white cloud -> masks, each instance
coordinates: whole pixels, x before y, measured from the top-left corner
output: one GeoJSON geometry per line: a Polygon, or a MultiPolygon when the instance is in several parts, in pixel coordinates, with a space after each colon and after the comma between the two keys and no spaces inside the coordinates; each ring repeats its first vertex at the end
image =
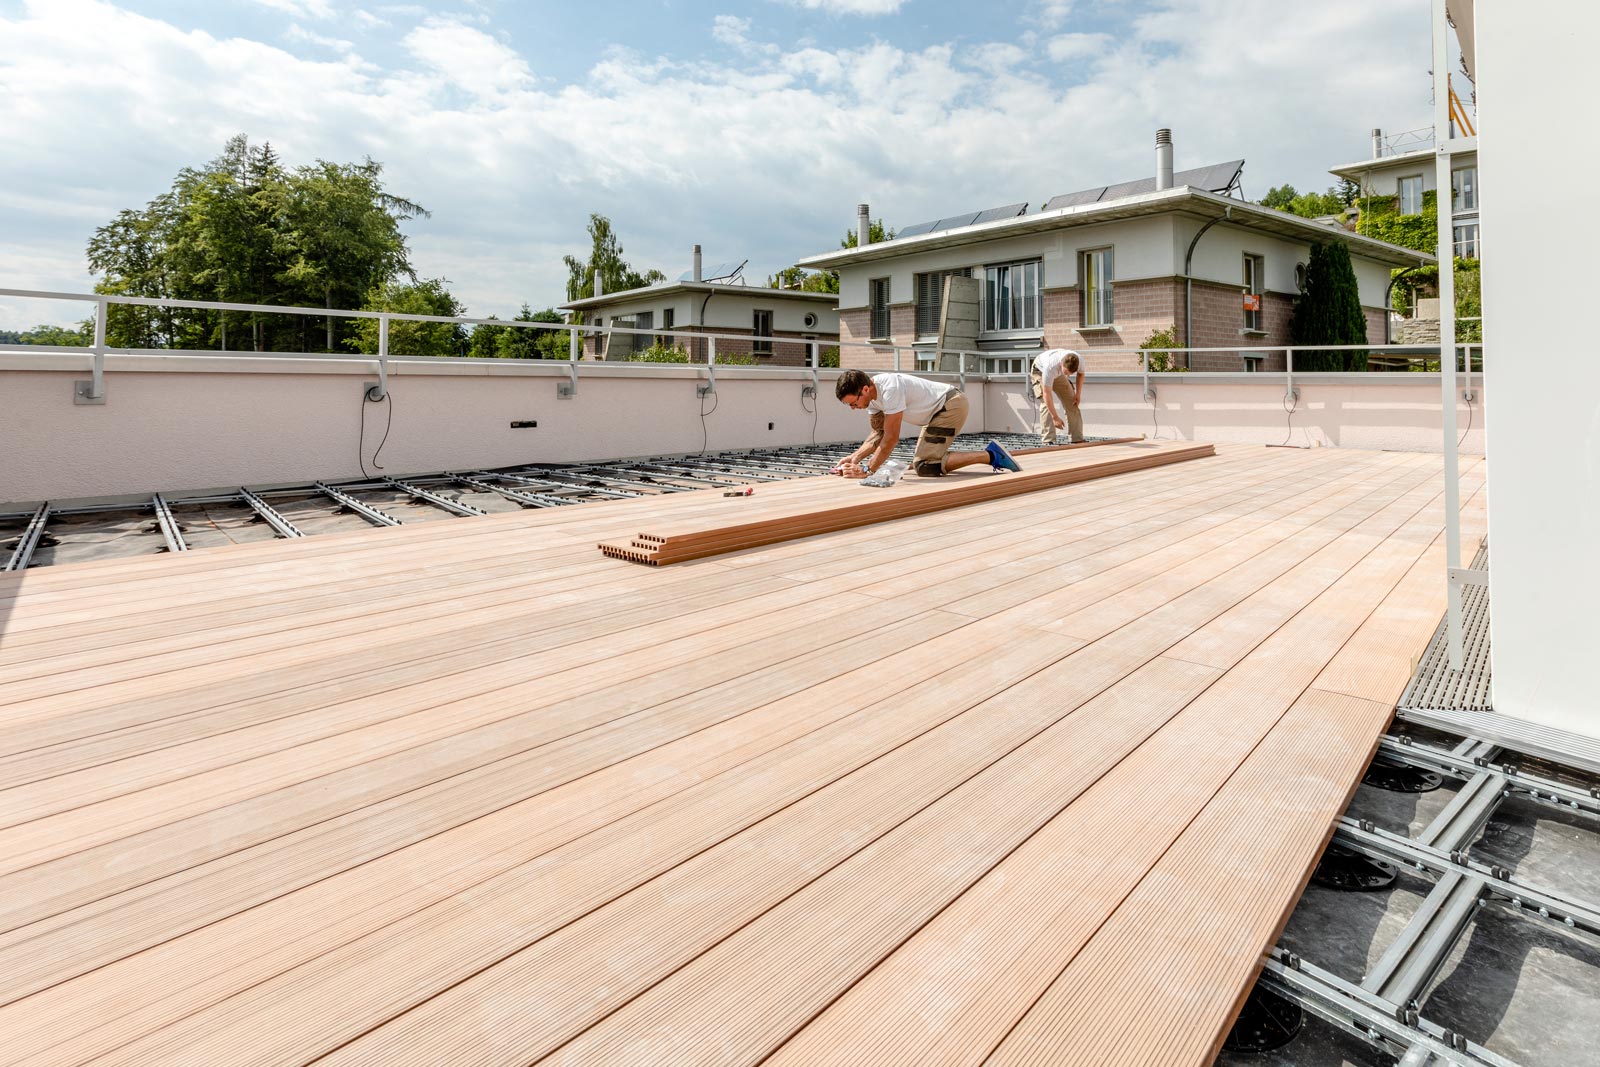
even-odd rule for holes
{"type": "Polygon", "coordinates": [[[364,9],[358,9],[353,14],[353,18],[364,27],[368,29],[386,27],[390,25],[389,21],[382,18],[364,9]]]}
{"type": "Polygon", "coordinates": [[[1073,9],[1073,0],[1037,0],[1034,8],[1029,19],[1047,30],[1055,30],[1065,24],[1073,9]]]}
{"type": "Polygon", "coordinates": [[[1103,33],[1068,33],[1052,37],[1047,43],[1047,53],[1050,59],[1059,62],[1091,56],[1109,51],[1112,46],[1112,37],[1103,33]]]}
{"type": "Polygon", "coordinates": [[[531,84],[532,75],[525,61],[511,48],[480,30],[446,19],[430,18],[403,38],[403,45],[419,62],[432,70],[434,76],[480,99],[497,97],[531,84]]]}
{"type": "Polygon", "coordinates": [[[314,33],[295,23],[285,32],[285,36],[292,40],[302,41],[328,48],[340,53],[349,53],[353,48],[353,43],[347,40],[337,39],[314,33]]]}
{"type": "MultiPolygon", "coordinates": [[[[383,71],[352,54],[301,57],[267,43],[187,31],[100,0],[37,0],[16,16],[1,15],[0,154],[0,285],[87,290],[82,248],[97,224],[166,190],[178,168],[203,164],[236,132],[273,144],[285,161],[379,159],[391,190],[423,203],[435,216],[407,224],[418,271],[447,277],[472,313],[510,315],[524,299],[541,308],[563,296],[563,252],[583,253],[588,213],[611,216],[631,263],[675,273],[687,266],[690,245],[699,241],[712,260],[752,257],[752,277],[837,244],[862,199],[892,225],[1143,176],[1150,172],[1153,129],[1172,126],[1179,169],[1246,155],[1246,190],[1256,197],[1286,180],[1302,188],[1332,184],[1323,167],[1362,154],[1368,127],[1412,128],[1428,124],[1427,13],[1384,0],[1351,0],[1334,10],[1285,21],[1268,0],[1162,0],[1104,40],[1090,65],[1085,35],[1059,34],[1072,45],[1037,42],[1031,63],[1008,39],[910,49],[890,43],[745,52],[729,59],[612,53],[570,85],[539,80],[517,51],[476,27],[434,18],[415,28],[383,71]],[[117,167],[85,167],[84,144],[117,167]],[[1047,65],[1046,53],[1058,64],[1077,59],[1069,79],[1047,65]],[[1340,71],[1340,94],[1326,93],[1328,70],[1340,71]]],[[[11,321],[0,304],[0,328],[37,324],[11,321]]]]}
{"type": "Polygon", "coordinates": [[[333,18],[334,12],[329,0],[254,0],[258,5],[274,10],[283,12],[298,17],[324,19],[333,18]]]}
{"type": "Polygon", "coordinates": [[[713,20],[712,37],[719,42],[734,47],[745,47],[750,43],[747,35],[752,20],[731,15],[717,15],[713,20]]]}
{"type": "Polygon", "coordinates": [[[831,14],[841,14],[874,16],[894,14],[904,5],[905,0],[786,0],[793,6],[811,10],[818,10],[831,14]]]}

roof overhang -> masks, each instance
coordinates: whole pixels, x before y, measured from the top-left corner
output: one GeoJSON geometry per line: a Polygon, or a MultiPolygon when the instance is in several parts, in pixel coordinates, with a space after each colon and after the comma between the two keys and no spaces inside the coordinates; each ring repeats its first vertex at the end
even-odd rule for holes
{"type": "Polygon", "coordinates": [[[559,305],[559,310],[586,310],[622,302],[651,299],[682,294],[713,294],[740,295],[767,300],[796,300],[837,306],[839,298],[837,294],[788,289],[779,289],[762,286],[730,285],[691,281],[654,285],[572,301],[559,305]]]}
{"type": "Polygon", "coordinates": [[[1352,252],[1394,266],[1411,266],[1435,261],[1427,254],[1272,209],[1189,187],[1182,187],[1108,201],[1076,206],[909,238],[901,238],[800,259],[798,266],[813,269],[837,269],[924,252],[994,240],[1132,219],[1177,214],[1205,220],[1226,218],[1229,224],[1297,241],[1326,241],[1334,238],[1346,244],[1352,252]]]}
{"type": "MultiPolygon", "coordinates": [[[[1331,167],[1328,172],[1338,177],[1353,179],[1360,175],[1377,170],[1430,162],[1436,157],[1436,149],[1430,147],[1331,167]]],[[[1451,156],[1458,156],[1477,152],[1477,137],[1459,137],[1451,140],[1451,156]]]]}

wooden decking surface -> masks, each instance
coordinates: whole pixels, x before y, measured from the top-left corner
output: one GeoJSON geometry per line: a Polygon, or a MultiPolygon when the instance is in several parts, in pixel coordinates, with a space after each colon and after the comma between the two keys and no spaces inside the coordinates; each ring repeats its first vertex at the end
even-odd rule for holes
{"type": "MultiPolygon", "coordinates": [[[[1431,455],[1222,447],[1216,457],[652,571],[598,556],[595,540],[678,501],[629,501],[4,576],[0,591],[0,1062],[22,1064],[1207,1064],[1296,897],[1444,606],[1441,462],[1431,455]]],[[[1463,470],[1467,543],[1482,531],[1481,465],[1463,470]]]]}

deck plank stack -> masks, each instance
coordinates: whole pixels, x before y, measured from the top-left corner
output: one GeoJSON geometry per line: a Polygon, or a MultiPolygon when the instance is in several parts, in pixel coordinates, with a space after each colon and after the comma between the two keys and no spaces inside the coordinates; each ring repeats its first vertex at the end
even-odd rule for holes
{"type": "Polygon", "coordinates": [[[737,497],[742,506],[728,508],[728,517],[699,514],[624,538],[600,542],[602,554],[655,567],[955,508],[1215,455],[1213,445],[1131,442],[1096,445],[1091,452],[1031,453],[1024,471],[998,475],[969,468],[939,479],[907,479],[886,489],[830,479],[787,485],[759,503],[745,504],[749,498],[737,497]]]}

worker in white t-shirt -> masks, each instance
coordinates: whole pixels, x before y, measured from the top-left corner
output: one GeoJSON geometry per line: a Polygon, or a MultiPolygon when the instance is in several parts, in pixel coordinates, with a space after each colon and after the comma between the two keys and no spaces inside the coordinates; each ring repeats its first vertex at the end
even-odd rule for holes
{"type": "Polygon", "coordinates": [[[836,397],[854,409],[867,409],[872,430],[862,445],[843,460],[838,469],[847,477],[865,477],[886,462],[899,440],[903,424],[922,426],[911,467],[919,476],[937,476],[967,466],[986,463],[1001,471],[1020,471],[1020,467],[1003,446],[991,440],[984,451],[949,451],[969,412],[966,395],[953,386],[905,374],[890,372],[870,374],[856,368],[841,373],[836,386],[836,397]]]}
{"type": "Polygon", "coordinates": [[[1083,423],[1080,407],[1083,393],[1084,374],[1079,353],[1064,349],[1047,349],[1033,359],[1030,377],[1033,394],[1039,405],[1038,431],[1043,445],[1056,444],[1058,429],[1068,428],[1071,443],[1084,442],[1083,423]],[[1059,412],[1056,401],[1060,402],[1059,412]]]}

